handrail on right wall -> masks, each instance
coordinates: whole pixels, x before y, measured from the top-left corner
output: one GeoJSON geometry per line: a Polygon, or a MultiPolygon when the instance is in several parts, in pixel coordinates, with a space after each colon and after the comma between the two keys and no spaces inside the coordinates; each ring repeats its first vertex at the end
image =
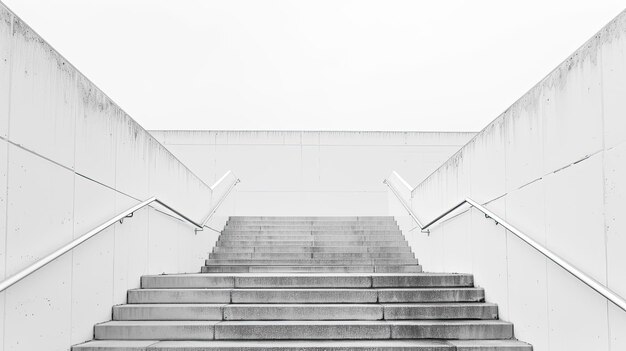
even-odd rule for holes
{"type": "MultiPolygon", "coordinates": [[[[621,309],[626,312],[626,300],[615,292],[583,272],[555,253],[545,247],[482,205],[469,198],[466,198],[441,214],[423,226],[409,205],[404,201],[395,187],[386,179],[382,182],[385,183],[407,211],[424,233],[429,233],[428,228],[465,204],[468,204],[480,211],[484,214],[486,218],[490,218],[536,250],[594,290],[603,296],[621,309]]],[[[402,180],[399,176],[397,177],[402,180]]]]}

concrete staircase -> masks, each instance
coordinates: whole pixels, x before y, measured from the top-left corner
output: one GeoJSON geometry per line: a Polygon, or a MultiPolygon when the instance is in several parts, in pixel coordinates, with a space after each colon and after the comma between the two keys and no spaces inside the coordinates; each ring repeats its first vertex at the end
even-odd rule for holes
{"type": "Polygon", "coordinates": [[[141,289],[128,291],[128,304],[113,307],[113,320],[95,326],[95,340],[73,347],[73,351],[122,351],[157,350],[161,351],[240,350],[388,350],[531,351],[531,346],[513,339],[513,324],[498,320],[498,306],[484,302],[484,290],[473,286],[473,276],[466,274],[421,273],[421,268],[392,217],[233,217],[229,221],[201,273],[145,276],[141,280],[141,289]]]}

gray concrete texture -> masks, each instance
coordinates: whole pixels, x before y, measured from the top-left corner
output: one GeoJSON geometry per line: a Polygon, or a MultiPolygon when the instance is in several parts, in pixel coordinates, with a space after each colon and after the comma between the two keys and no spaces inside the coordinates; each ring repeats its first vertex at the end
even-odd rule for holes
{"type": "Polygon", "coordinates": [[[397,226],[392,218],[379,217],[375,219],[310,218],[306,220],[281,218],[252,219],[240,218],[229,220],[203,270],[204,274],[172,274],[142,276],[141,288],[128,290],[128,304],[113,306],[113,320],[95,326],[95,341],[74,347],[74,351],[167,350],[209,350],[213,349],[254,350],[452,350],[530,351],[530,345],[514,340],[512,324],[498,319],[498,306],[485,301],[485,290],[474,286],[472,275],[455,273],[423,273],[411,251],[380,250],[384,248],[406,248],[402,232],[397,228],[380,236],[391,240],[351,240],[360,235],[349,231],[357,221],[368,222],[368,230],[397,226]],[[311,241],[292,239],[316,237],[309,229],[319,227],[319,223],[338,234],[325,246],[310,245],[311,241]],[[257,229],[245,238],[230,231],[233,222],[245,230],[250,222],[257,229]],[[260,247],[256,239],[259,235],[267,237],[260,247]],[[312,248],[333,248],[319,253],[312,248]],[[266,235],[265,229],[281,235],[266,235]],[[376,246],[381,242],[398,246],[376,246]],[[139,340],[154,340],[150,344],[139,340]],[[339,241],[344,237],[351,237],[346,241],[339,241]],[[229,246],[219,245],[228,241],[229,246]],[[292,222],[303,222],[296,226],[292,222]]]}

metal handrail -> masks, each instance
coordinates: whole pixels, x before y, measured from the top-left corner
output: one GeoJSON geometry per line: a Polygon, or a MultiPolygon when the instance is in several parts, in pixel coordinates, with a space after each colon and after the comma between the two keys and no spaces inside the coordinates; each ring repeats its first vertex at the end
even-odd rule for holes
{"type": "Polygon", "coordinates": [[[56,259],[73,249],[117,222],[121,223],[126,218],[132,217],[135,212],[140,209],[153,203],[159,204],[191,224],[196,227],[196,232],[204,229],[206,223],[217,210],[225,198],[240,181],[237,177],[235,181],[202,223],[198,223],[188,217],[162,201],[155,197],[152,197],[138,204],[131,207],[108,220],[74,240],[37,261],[19,272],[0,282],[0,293],[56,259]]]}
{"type": "Polygon", "coordinates": [[[418,218],[407,203],[403,200],[395,188],[389,183],[387,179],[386,179],[382,182],[387,185],[391,191],[392,191],[399,201],[407,211],[409,214],[417,224],[421,230],[423,230],[423,226],[418,218]]]}
{"type": "MultiPolygon", "coordinates": [[[[205,218],[202,222],[200,229],[195,229],[196,233],[203,230],[205,227],[213,229],[205,225],[212,217],[237,184],[240,183],[240,179],[235,176],[235,180],[230,186],[224,195],[220,199],[210,212],[205,218]]],[[[212,190],[216,188],[231,172],[232,171],[228,171],[225,175],[216,182],[211,188],[212,190]]]]}
{"type": "Polygon", "coordinates": [[[470,198],[466,198],[429,222],[423,226],[419,222],[416,215],[412,210],[399,195],[394,187],[385,178],[384,182],[392,191],[407,210],[411,216],[415,219],[422,231],[429,234],[428,228],[449,214],[465,204],[468,204],[480,211],[484,214],[486,218],[493,220],[515,235],[520,239],[556,264],[561,267],[588,286],[624,311],[626,311],[626,300],[618,294],[609,288],[577,268],[570,263],[542,245],[485,207],[470,198]]]}

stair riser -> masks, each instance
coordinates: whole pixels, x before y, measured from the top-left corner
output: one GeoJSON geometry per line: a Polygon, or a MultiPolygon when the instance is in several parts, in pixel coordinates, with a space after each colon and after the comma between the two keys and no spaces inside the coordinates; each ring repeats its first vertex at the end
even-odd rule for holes
{"type": "Polygon", "coordinates": [[[281,222],[266,222],[262,221],[250,222],[229,222],[226,223],[226,227],[259,227],[263,226],[280,227],[358,227],[388,227],[399,226],[395,221],[360,221],[362,222],[354,221],[303,221],[281,222]]]}
{"type": "Polygon", "coordinates": [[[455,289],[446,288],[448,289],[395,289],[391,290],[387,289],[378,290],[378,301],[381,303],[403,303],[438,302],[479,302],[484,301],[484,290],[479,288],[455,289]]]}
{"type": "Polygon", "coordinates": [[[173,321],[195,320],[214,321],[219,321],[223,320],[223,308],[219,305],[197,305],[192,307],[184,305],[176,305],[166,307],[162,305],[130,305],[114,306],[113,311],[113,320],[138,321],[145,320],[160,321],[164,321],[168,320],[173,321]]]}
{"type": "Polygon", "coordinates": [[[460,275],[449,276],[442,279],[442,276],[430,275],[423,275],[391,276],[372,276],[372,285],[375,287],[432,287],[447,287],[451,286],[458,287],[464,286],[469,287],[473,286],[473,277],[470,275],[466,275],[458,274],[460,275]]]}
{"type": "Polygon", "coordinates": [[[128,295],[128,303],[135,304],[143,304],[164,303],[168,304],[201,303],[280,303],[284,304],[293,303],[396,303],[453,302],[479,302],[484,301],[484,290],[477,288],[470,289],[403,289],[389,290],[385,289],[379,290],[369,289],[365,290],[355,289],[328,289],[324,290],[316,289],[243,289],[239,290],[223,289],[167,289],[153,290],[145,289],[129,290],[128,295]]]}
{"type": "Polygon", "coordinates": [[[329,221],[359,221],[382,220],[386,220],[393,221],[395,217],[389,216],[330,216],[326,217],[312,216],[231,216],[228,221],[240,221],[244,222],[249,221],[275,221],[279,222],[288,221],[316,221],[320,220],[329,221]]]}
{"type": "Polygon", "coordinates": [[[376,290],[342,290],[338,289],[321,291],[311,290],[269,290],[234,290],[231,294],[233,303],[376,303],[378,296],[376,290]]]}
{"type": "Polygon", "coordinates": [[[267,265],[271,266],[280,265],[300,265],[304,266],[319,265],[327,266],[338,265],[377,265],[400,264],[418,264],[418,260],[409,258],[410,259],[309,259],[301,260],[279,259],[270,260],[242,259],[211,259],[205,260],[205,265],[209,266],[212,265],[267,265]]]}
{"type": "Polygon", "coordinates": [[[95,339],[100,340],[210,340],[214,339],[214,325],[210,324],[190,325],[174,325],[160,324],[148,327],[139,325],[135,326],[130,326],[126,325],[122,326],[100,325],[96,325],[94,329],[95,339]]]}
{"type": "Polygon", "coordinates": [[[351,234],[345,235],[341,234],[335,235],[247,235],[225,234],[220,235],[220,240],[247,241],[255,241],[259,240],[264,241],[274,240],[305,241],[335,241],[339,240],[346,241],[359,241],[363,240],[372,241],[381,241],[406,240],[401,234],[389,235],[369,235],[351,234]]]}
{"type": "Polygon", "coordinates": [[[471,275],[461,274],[434,274],[375,276],[363,275],[345,276],[341,275],[333,276],[328,275],[276,276],[255,276],[199,275],[167,275],[145,276],[141,278],[142,288],[269,288],[368,288],[372,287],[387,288],[411,288],[434,287],[473,287],[473,279],[471,275]]]}
{"type": "Polygon", "coordinates": [[[304,235],[309,236],[314,235],[318,236],[339,235],[365,235],[376,236],[399,235],[403,233],[399,230],[261,230],[234,230],[226,229],[221,232],[224,235],[246,235],[265,236],[267,235],[284,237],[285,236],[291,236],[304,235]]]}
{"type": "Polygon", "coordinates": [[[298,259],[302,260],[309,259],[381,259],[410,259],[414,258],[414,254],[410,253],[359,253],[344,252],[330,253],[237,253],[232,252],[228,253],[209,253],[209,259],[250,259],[263,260],[282,259],[298,259]]]}
{"type": "Polygon", "coordinates": [[[378,253],[412,253],[409,246],[368,246],[305,246],[295,245],[290,246],[286,245],[281,247],[271,246],[247,247],[231,247],[225,246],[213,248],[213,252],[218,253],[238,252],[243,253],[284,253],[288,252],[295,253],[341,253],[345,252],[378,253]]]}
{"type": "Polygon", "coordinates": [[[508,339],[512,337],[512,330],[511,326],[503,327],[465,326],[461,327],[453,326],[410,326],[392,325],[388,326],[363,324],[358,326],[346,325],[327,326],[321,325],[295,325],[291,326],[279,325],[273,326],[217,325],[215,331],[216,339],[255,340],[277,339],[306,340],[319,340],[368,339],[478,339],[487,337],[491,339],[508,339]]]}
{"type": "Polygon", "coordinates": [[[373,305],[337,305],[333,306],[326,305],[322,306],[318,305],[301,307],[278,307],[275,305],[267,305],[262,307],[242,306],[229,306],[224,309],[224,320],[239,321],[270,320],[371,320],[383,320],[383,306],[373,305]]]}
{"type": "Polygon", "coordinates": [[[442,308],[438,307],[402,308],[383,306],[374,304],[366,305],[353,304],[349,305],[277,305],[273,304],[260,306],[246,305],[231,305],[223,306],[201,305],[194,306],[182,305],[176,305],[175,307],[159,305],[133,305],[115,306],[113,310],[113,320],[139,321],[144,320],[176,320],[180,321],[193,320],[233,320],[247,321],[264,320],[281,320],[285,321],[308,320],[374,320],[423,319],[494,319],[498,312],[490,308],[474,307],[470,306],[442,308]]]}
{"type": "Polygon", "coordinates": [[[231,303],[231,289],[183,289],[179,290],[173,289],[147,290],[149,289],[139,289],[128,291],[128,303],[135,304],[144,304],[165,303],[172,304],[177,303],[181,304],[188,303],[211,303],[215,304],[222,303],[231,303]]]}
{"type": "Polygon", "coordinates": [[[513,337],[511,325],[434,325],[422,324],[418,325],[372,324],[365,323],[360,325],[348,324],[314,325],[300,324],[288,325],[282,324],[272,325],[238,324],[233,322],[210,325],[194,325],[188,326],[160,325],[148,327],[138,326],[119,326],[97,325],[95,329],[95,339],[132,340],[276,340],[313,340],[398,339],[508,339],[513,337]]]}
{"type": "MultiPolygon", "coordinates": [[[[286,240],[264,241],[233,241],[221,239],[217,241],[216,246],[239,247],[276,246],[274,247],[285,246],[359,246],[377,246],[381,243],[374,241],[290,241],[286,240]]],[[[390,247],[408,247],[408,243],[403,240],[393,240],[395,241],[384,242],[384,245],[390,247]]]]}
{"type": "Polygon", "coordinates": [[[443,320],[448,319],[497,319],[497,308],[493,306],[475,306],[469,305],[450,307],[431,306],[411,307],[373,305],[319,305],[299,307],[268,305],[254,307],[245,305],[224,307],[224,320],[243,320],[247,321],[260,320],[383,320],[395,320],[414,319],[418,320],[431,319],[443,320]]]}
{"type": "Polygon", "coordinates": [[[259,226],[234,226],[230,225],[225,227],[225,229],[231,231],[272,231],[281,232],[290,231],[288,232],[297,231],[306,231],[313,232],[330,231],[328,232],[343,231],[398,231],[399,229],[398,225],[390,226],[321,226],[287,226],[279,225],[273,226],[269,225],[259,226]]]}
{"type": "Polygon", "coordinates": [[[452,319],[450,320],[468,319],[479,320],[494,319],[498,319],[498,310],[497,306],[489,304],[455,304],[450,306],[442,305],[433,306],[423,305],[418,306],[412,305],[384,305],[384,320],[431,320],[429,319],[443,320],[452,319]]]}
{"type": "Polygon", "coordinates": [[[230,266],[204,266],[201,270],[202,273],[419,273],[423,271],[420,265],[401,265],[373,266],[369,265],[365,266],[246,266],[244,265],[230,266]]]}
{"type": "Polygon", "coordinates": [[[343,223],[338,222],[332,223],[292,223],[235,223],[229,222],[224,226],[229,227],[261,228],[265,227],[276,228],[295,228],[299,227],[306,228],[316,227],[325,228],[330,228],[334,230],[336,228],[357,228],[361,227],[374,228],[392,228],[390,227],[398,228],[398,224],[394,222],[376,223],[377,222],[357,223],[359,222],[343,223]]]}

